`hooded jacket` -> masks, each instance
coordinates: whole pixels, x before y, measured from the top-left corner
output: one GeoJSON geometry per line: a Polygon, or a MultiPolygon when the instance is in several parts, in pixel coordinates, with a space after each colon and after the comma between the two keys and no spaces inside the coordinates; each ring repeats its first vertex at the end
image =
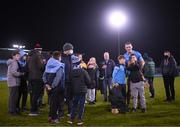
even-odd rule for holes
{"type": "Polygon", "coordinates": [[[26,55],[28,55],[23,51],[22,50],[18,53],[20,53],[20,57],[21,56],[19,61],[18,62],[19,67],[18,71],[24,73],[24,75],[20,77],[21,79],[21,81],[26,81],[28,76],[28,70],[27,61],[22,58],[26,55]]]}
{"type": "Polygon", "coordinates": [[[54,88],[60,84],[62,88],[63,87],[64,87],[64,64],[60,62],[60,61],[53,58],[50,58],[47,63],[45,69],[45,71],[43,75],[43,79],[44,83],[49,85],[53,88],[54,88]]]}
{"type": "Polygon", "coordinates": [[[98,80],[99,74],[98,67],[97,67],[94,65],[89,65],[87,69],[87,71],[89,75],[91,80],[90,84],[88,84],[87,88],[89,89],[93,89],[98,87],[98,80]]]}
{"type": "Polygon", "coordinates": [[[90,78],[87,72],[88,71],[83,70],[85,69],[79,68],[77,69],[73,69],[72,74],[72,83],[73,93],[76,94],[85,94],[87,91],[87,85],[90,84],[90,78]]]}
{"type": "Polygon", "coordinates": [[[7,73],[7,81],[8,87],[10,87],[19,86],[20,84],[20,78],[19,77],[24,74],[21,74],[23,73],[18,72],[19,67],[18,66],[18,62],[16,60],[10,59],[7,61],[8,70],[7,73]]]}

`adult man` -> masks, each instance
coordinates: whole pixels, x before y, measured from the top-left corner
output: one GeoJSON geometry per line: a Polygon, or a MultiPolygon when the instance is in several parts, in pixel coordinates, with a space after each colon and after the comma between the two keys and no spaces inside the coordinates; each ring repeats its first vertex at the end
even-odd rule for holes
{"type": "MultiPolygon", "coordinates": [[[[130,58],[131,54],[134,54],[136,56],[137,60],[137,61],[141,66],[141,68],[142,70],[145,63],[143,58],[140,52],[133,50],[133,47],[131,42],[127,42],[125,43],[125,47],[126,53],[124,55],[126,61],[126,65],[128,65],[129,60],[130,62],[130,58]]],[[[127,84],[128,88],[127,93],[127,106],[129,107],[130,100],[131,94],[130,87],[129,74],[128,75],[128,79],[127,84]]]]}
{"type": "Polygon", "coordinates": [[[28,68],[28,75],[29,83],[31,87],[31,91],[32,89],[30,96],[31,94],[31,107],[29,116],[37,116],[39,114],[38,111],[38,100],[41,94],[42,90],[44,90],[44,84],[42,78],[43,73],[44,69],[43,59],[42,61],[40,53],[38,50],[35,49],[33,50],[29,53],[28,68]]]}
{"type": "Polygon", "coordinates": [[[161,69],[163,77],[164,84],[166,95],[166,99],[163,101],[168,102],[175,101],[175,90],[174,85],[175,77],[178,76],[177,64],[175,58],[171,55],[170,51],[164,51],[164,57],[161,63],[161,69]]]}
{"type": "Polygon", "coordinates": [[[110,92],[110,88],[112,84],[112,74],[115,66],[115,62],[111,59],[110,58],[109,54],[110,53],[106,52],[104,54],[104,61],[101,63],[100,70],[101,75],[103,75],[103,89],[104,97],[104,101],[107,101],[108,97],[108,92],[109,90],[110,92]],[[108,88],[108,91],[107,90],[108,88]]]}
{"type": "Polygon", "coordinates": [[[63,53],[61,57],[62,62],[65,64],[65,94],[66,102],[68,106],[68,116],[70,116],[72,105],[73,94],[72,93],[72,64],[73,58],[74,60],[77,56],[76,57],[73,53],[73,45],[70,43],[65,43],[63,47],[63,53]]]}

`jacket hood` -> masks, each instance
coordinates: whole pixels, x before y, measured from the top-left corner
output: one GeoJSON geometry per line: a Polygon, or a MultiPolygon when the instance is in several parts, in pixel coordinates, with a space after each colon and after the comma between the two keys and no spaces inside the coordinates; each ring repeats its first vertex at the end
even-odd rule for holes
{"type": "Polygon", "coordinates": [[[82,69],[80,68],[76,69],[74,69],[73,72],[72,76],[73,74],[73,77],[79,77],[81,75],[82,69]]]}
{"type": "Polygon", "coordinates": [[[64,64],[60,62],[60,61],[53,58],[50,58],[47,63],[45,70],[46,73],[56,73],[60,67],[63,67],[64,69],[64,64]]]}
{"type": "Polygon", "coordinates": [[[12,64],[14,60],[13,59],[9,59],[7,62],[7,66],[11,65],[12,64]]]}

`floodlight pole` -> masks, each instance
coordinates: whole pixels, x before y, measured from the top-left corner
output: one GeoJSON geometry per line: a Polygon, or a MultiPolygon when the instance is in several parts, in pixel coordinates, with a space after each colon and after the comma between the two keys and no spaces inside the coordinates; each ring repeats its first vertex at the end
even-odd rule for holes
{"type": "Polygon", "coordinates": [[[118,44],[118,57],[120,54],[120,32],[118,28],[117,32],[118,36],[117,34],[118,38],[117,42],[118,44]]]}

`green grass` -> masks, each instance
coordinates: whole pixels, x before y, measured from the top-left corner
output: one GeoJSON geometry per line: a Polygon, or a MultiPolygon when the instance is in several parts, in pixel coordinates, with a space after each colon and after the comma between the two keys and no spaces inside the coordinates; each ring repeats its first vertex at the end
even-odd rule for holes
{"type": "MultiPolygon", "coordinates": [[[[86,105],[85,112],[84,116],[85,126],[136,126],[147,126],[151,125],[156,126],[180,126],[180,85],[179,87],[180,82],[180,78],[177,78],[175,82],[176,96],[176,102],[170,103],[166,103],[162,101],[165,99],[165,94],[163,85],[162,78],[156,78],[154,83],[155,85],[156,94],[156,98],[153,100],[149,98],[149,93],[147,89],[146,91],[147,107],[147,113],[144,114],[139,111],[136,113],[131,113],[114,115],[109,112],[109,104],[102,101],[102,97],[99,93],[98,96],[98,101],[96,105],[90,106],[91,105],[86,105]]],[[[48,107],[41,109],[42,113],[37,117],[29,117],[27,113],[24,113],[20,116],[12,116],[7,113],[8,109],[7,110],[8,94],[8,89],[6,83],[7,82],[0,82],[0,125],[7,126],[48,126],[52,125],[47,122],[48,111],[48,107]]],[[[65,118],[61,119],[60,123],[56,125],[61,126],[67,126],[69,125],[65,122],[69,119],[65,115],[65,118]]],[[[45,99],[46,103],[47,97],[46,95],[45,99]]],[[[29,106],[29,102],[28,100],[28,104],[29,106]]]]}

